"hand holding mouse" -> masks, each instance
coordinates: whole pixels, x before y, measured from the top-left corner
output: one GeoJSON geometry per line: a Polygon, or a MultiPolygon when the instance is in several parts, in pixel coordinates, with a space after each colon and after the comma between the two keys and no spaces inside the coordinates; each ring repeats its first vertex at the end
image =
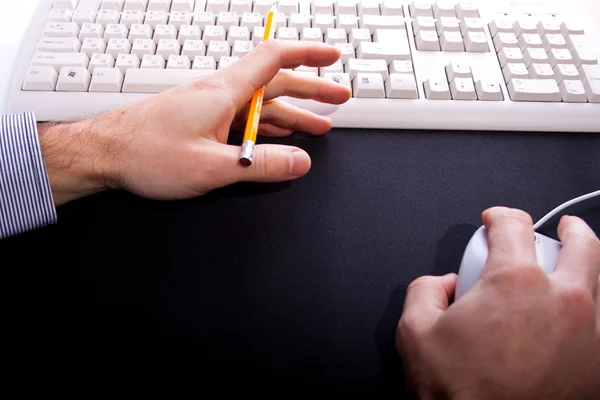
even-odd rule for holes
{"type": "Polygon", "coordinates": [[[557,229],[562,246],[555,271],[547,275],[537,264],[534,243],[534,233],[532,219],[522,211],[504,208],[492,208],[483,213],[482,220],[488,232],[489,256],[480,280],[462,297],[452,304],[457,278],[454,274],[441,277],[422,277],[413,282],[408,289],[404,312],[397,329],[397,347],[403,359],[409,384],[421,399],[443,398],[448,399],[600,399],[600,298],[600,242],[592,230],[579,218],[563,217],[557,229]]]}

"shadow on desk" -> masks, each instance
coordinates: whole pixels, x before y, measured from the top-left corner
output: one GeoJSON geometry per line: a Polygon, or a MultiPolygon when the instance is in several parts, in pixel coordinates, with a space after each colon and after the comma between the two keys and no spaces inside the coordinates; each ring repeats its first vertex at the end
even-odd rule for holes
{"type": "MultiPolygon", "coordinates": [[[[375,332],[375,338],[380,358],[385,391],[385,398],[407,398],[409,393],[403,380],[404,370],[401,359],[397,354],[395,342],[396,338],[396,326],[401,317],[408,285],[404,285],[395,289],[391,295],[390,300],[375,332]]],[[[432,275],[441,276],[452,272],[457,273],[462,258],[463,252],[471,237],[478,228],[469,224],[460,224],[449,229],[440,241],[437,250],[432,275]]]]}

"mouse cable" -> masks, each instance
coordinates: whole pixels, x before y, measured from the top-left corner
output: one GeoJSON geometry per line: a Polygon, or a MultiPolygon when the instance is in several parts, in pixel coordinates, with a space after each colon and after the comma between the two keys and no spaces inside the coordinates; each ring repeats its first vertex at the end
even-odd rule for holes
{"type": "Polygon", "coordinates": [[[541,219],[533,226],[534,230],[538,229],[546,222],[553,217],[558,213],[567,208],[573,205],[595,197],[600,196],[600,190],[578,197],[567,202],[557,207],[546,215],[541,219]]]}

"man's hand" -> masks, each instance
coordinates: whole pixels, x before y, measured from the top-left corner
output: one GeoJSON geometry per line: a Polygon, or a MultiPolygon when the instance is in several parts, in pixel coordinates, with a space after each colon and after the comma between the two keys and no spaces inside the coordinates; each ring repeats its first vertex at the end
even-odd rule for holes
{"type": "Polygon", "coordinates": [[[180,199],[194,197],[239,181],[257,181],[266,182],[291,180],[305,175],[312,164],[307,153],[300,149],[286,146],[257,145],[253,162],[251,168],[238,165],[240,147],[226,144],[230,129],[244,130],[250,99],[257,89],[266,85],[259,133],[268,136],[286,136],[297,130],[316,135],[326,134],[332,126],[329,119],[295,107],[276,98],[282,96],[310,99],[328,103],[339,104],[346,102],[351,95],[350,89],[318,77],[311,78],[284,70],[302,65],[320,67],[333,64],[340,56],[339,50],[331,46],[308,42],[287,42],[267,41],[230,67],[185,85],[180,86],[147,99],[84,121],[68,124],[40,126],[40,139],[56,205],[109,188],[122,188],[143,196],[156,199],[180,199]]]}
{"type": "Polygon", "coordinates": [[[591,229],[581,220],[573,217],[563,217],[557,230],[563,245],[554,274],[546,275],[537,263],[534,244],[534,233],[531,218],[522,211],[503,208],[494,208],[483,212],[483,221],[488,231],[489,257],[480,281],[459,300],[451,305],[456,284],[456,274],[439,277],[422,277],[413,282],[408,289],[404,312],[397,329],[397,345],[404,362],[409,382],[420,398],[485,399],[600,399],[600,291],[598,284],[600,269],[600,242],[591,229]]]}

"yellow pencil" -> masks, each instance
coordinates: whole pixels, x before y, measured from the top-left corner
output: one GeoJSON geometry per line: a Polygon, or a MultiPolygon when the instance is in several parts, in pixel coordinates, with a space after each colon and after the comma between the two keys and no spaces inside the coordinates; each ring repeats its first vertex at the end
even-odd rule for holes
{"type": "MultiPolygon", "coordinates": [[[[242,166],[249,166],[252,164],[253,160],[254,149],[257,137],[265,87],[262,87],[256,90],[252,98],[243,140],[239,161],[242,166]]],[[[276,11],[274,5],[269,12],[267,18],[263,39],[265,41],[273,38],[275,31],[275,15],[276,11]]]]}

